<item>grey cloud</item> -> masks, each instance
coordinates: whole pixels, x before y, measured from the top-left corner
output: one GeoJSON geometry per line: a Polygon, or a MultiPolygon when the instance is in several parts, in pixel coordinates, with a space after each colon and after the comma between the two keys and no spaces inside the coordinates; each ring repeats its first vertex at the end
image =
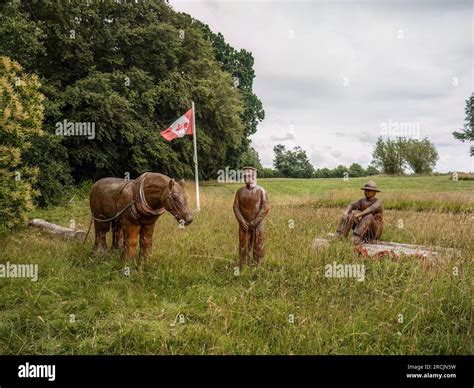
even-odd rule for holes
{"type": "Polygon", "coordinates": [[[272,140],[277,141],[286,141],[293,140],[295,139],[295,135],[291,133],[287,133],[287,134],[281,136],[273,135],[271,137],[272,140]]]}
{"type": "Polygon", "coordinates": [[[272,147],[279,142],[289,141],[312,152],[311,160],[332,167],[355,162],[366,165],[370,162],[372,147],[381,132],[381,122],[419,122],[421,137],[427,136],[439,147],[440,161],[437,167],[439,171],[469,170],[473,164],[468,153],[468,146],[452,138],[452,131],[463,127],[465,102],[473,90],[473,68],[472,5],[470,1],[345,1],[330,3],[323,1],[207,1],[171,0],[172,7],[190,14],[206,23],[215,31],[221,32],[229,43],[237,49],[244,48],[252,52],[255,59],[255,72],[254,91],[264,105],[267,116],[251,139],[265,166],[271,166],[273,157],[272,147]],[[285,135],[291,122],[295,131],[285,135]],[[452,85],[453,77],[457,78],[458,86],[452,85]],[[398,38],[401,30],[404,38],[398,38]],[[291,40],[290,29],[294,34],[291,40]]]}

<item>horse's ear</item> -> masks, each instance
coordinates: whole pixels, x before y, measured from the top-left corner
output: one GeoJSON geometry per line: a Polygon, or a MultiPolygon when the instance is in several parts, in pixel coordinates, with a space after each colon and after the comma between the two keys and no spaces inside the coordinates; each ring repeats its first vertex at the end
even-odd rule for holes
{"type": "Polygon", "coordinates": [[[175,183],[176,183],[174,179],[170,179],[169,184],[169,189],[172,190],[175,183]]]}
{"type": "Polygon", "coordinates": [[[185,187],[185,181],[186,180],[182,179],[177,183],[179,183],[181,187],[185,187]]]}

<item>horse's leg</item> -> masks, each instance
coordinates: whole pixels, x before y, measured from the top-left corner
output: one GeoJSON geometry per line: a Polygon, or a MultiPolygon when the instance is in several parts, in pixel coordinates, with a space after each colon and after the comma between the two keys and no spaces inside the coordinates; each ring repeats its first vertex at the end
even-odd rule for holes
{"type": "Polygon", "coordinates": [[[112,234],[112,249],[116,249],[117,242],[116,239],[117,239],[116,232],[116,224],[117,220],[113,220],[111,224],[112,234]]]}
{"type": "Polygon", "coordinates": [[[123,230],[121,222],[119,219],[113,221],[112,226],[113,239],[112,246],[113,249],[122,249],[123,247],[123,230]]]}
{"type": "Polygon", "coordinates": [[[154,224],[144,225],[142,226],[140,232],[140,256],[144,257],[148,257],[152,254],[152,250],[153,236],[155,224],[153,223],[154,224]]]}
{"type": "Polygon", "coordinates": [[[123,225],[124,243],[124,260],[130,260],[136,255],[137,247],[139,239],[139,236],[141,225],[123,225]]]}
{"type": "Polygon", "coordinates": [[[95,237],[95,241],[94,248],[93,252],[96,253],[102,254],[107,252],[107,249],[106,234],[109,230],[110,226],[110,222],[102,222],[96,221],[94,220],[95,237]]]}

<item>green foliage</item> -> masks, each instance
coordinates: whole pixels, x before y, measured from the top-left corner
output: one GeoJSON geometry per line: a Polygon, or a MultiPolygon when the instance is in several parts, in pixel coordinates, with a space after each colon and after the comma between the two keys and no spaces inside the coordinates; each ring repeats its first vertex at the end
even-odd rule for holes
{"type": "Polygon", "coordinates": [[[345,166],[341,165],[338,165],[334,170],[335,177],[342,178],[348,174],[348,170],[345,166]]]}
{"type": "Polygon", "coordinates": [[[69,199],[64,194],[64,192],[71,189],[73,182],[70,172],[68,160],[67,149],[60,143],[60,138],[45,132],[43,136],[35,136],[31,138],[31,147],[26,150],[23,155],[23,160],[30,165],[38,166],[38,178],[33,187],[39,191],[41,195],[35,198],[35,202],[40,206],[64,204],[69,199]]]}
{"type": "Polygon", "coordinates": [[[366,176],[366,171],[361,165],[357,163],[354,163],[349,167],[348,172],[350,177],[361,177],[366,176]]]}
{"type": "Polygon", "coordinates": [[[27,164],[23,159],[23,153],[31,147],[31,139],[43,135],[41,127],[43,116],[43,95],[39,92],[40,84],[36,76],[25,73],[20,65],[3,55],[0,59],[0,232],[4,232],[27,222],[27,212],[33,209],[33,200],[39,193],[32,188],[38,177],[38,169],[34,166],[27,164]]]}
{"type": "Polygon", "coordinates": [[[258,153],[253,147],[248,147],[242,154],[240,158],[239,167],[240,168],[247,166],[250,166],[256,168],[259,172],[263,169],[261,164],[260,161],[258,153]]]}
{"type": "MultiPolygon", "coordinates": [[[[465,122],[463,128],[459,131],[453,132],[454,137],[464,142],[466,141],[470,142],[474,142],[474,93],[466,101],[466,106],[465,110],[466,114],[465,122]]],[[[471,146],[470,151],[470,155],[474,157],[474,146],[471,146]]]]}
{"type": "Polygon", "coordinates": [[[415,139],[408,139],[400,137],[395,140],[388,139],[384,141],[382,137],[379,137],[373,152],[373,160],[372,164],[382,169],[385,174],[403,174],[405,168],[410,168],[415,174],[422,174],[431,173],[438,159],[438,153],[433,143],[427,137],[421,140],[415,139]]]}
{"type": "Polygon", "coordinates": [[[353,163],[351,166],[347,167],[340,165],[334,169],[323,168],[315,170],[315,178],[342,178],[346,176],[349,178],[362,177],[376,175],[380,173],[374,166],[370,165],[365,169],[357,163],[353,163]]]}
{"type": "Polygon", "coordinates": [[[258,176],[265,177],[276,177],[299,178],[334,178],[355,177],[363,177],[372,175],[376,175],[380,173],[377,168],[371,165],[365,170],[361,165],[354,163],[348,167],[340,165],[333,169],[323,168],[315,170],[311,164],[304,150],[300,147],[296,147],[292,150],[286,150],[284,145],[279,144],[273,148],[275,154],[274,163],[274,170],[268,169],[258,176]]]}
{"type": "Polygon", "coordinates": [[[10,58],[14,59],[24,67],[29,70],[34,66],[37,58],[45,54],[45,48],[42,42],[46,37],[46,33],[24,9],[21,0],[11,0],[0,3],[0,15],[1,19],[0,28],[0,45],[2,54],[9,54],[10,58]]]}
{"type": "MultiPolygon", "coordinates": [[[[248,136],[256,130],[256,123],[264,117],[259,100],[252,94],[253,60],[251,54],[242,50],[238,54],[240,87],[235,88],[231,72],[216,59],[217,53],[211,42],[207,40],[201,24],[185,14],[177,13],[166,2],[147,0],[137,2],[59,2],[52,0],[37,1],[17,0],[11,4],[0,6],[0,15],[7,23],[0,30],[0,50],[25,63],[26,69],[39,75],[43,81],[43,91],[47,98],[45,105],[45,129],[53,136],[57,122],[90,123],[95,125],[96,136],[93,140],[83,136],[64,137],[57,143],[61,156],[66,149],[72,176],[78,181],[113,175],[120,176],[127,172],[135,176],[147,170],[158,171],[172,176],[189,177],[193,175],[192,150],[192,139],[188,137],[168,142],[158,134],[191,107],[191,101],[195,101],[198,136],[198,152],[201,178],[213,177],[218,169],[226,165],[237,165],[242,152],[248,150],[248,136]]],[[[49,170],[64,170],[62,164],[49,170]]],[[[68,183],[63,174],[63,181],[57,184],[68,183]]],[[[49,187],[56,186],[51,181],[49,187]]]]}
{"type": "Polygon", "coordinates": [[[277,172],[270,168],[266,168],[262,167],[263,168],[258,169],[258,177],[261,178],[272,178],[277,177],[277,172]]]}
{"type": "Polygon", "coordinates": [[[433,143],[426,138],[422,139],[423,140],[411,139],[405,140],[403,148],[403,156],[406,163],[415,174],[424,174],[431,173],[439,157],[438,153],[433,143]]]}
{"type": "Polygon", "coordinates": [[[321,169],[317,169],[315,172],[315,177],[320,178],[327,178],[336,177],[336,172],[327,168],[323,168],[321,169]]]}
{"type": "Polygon", "coordinates": [[[365,171],[365,176],[369,176],[378,175],[380,173],[376,167],[371,164],[370,164],[365,171]]]}
{"type": "Polygon", "coordinates": [[[388,138],[385,142],[382,137],[379,137],[376,143],[373,153],[373,160],[372,164],[376,167],[381,169],[384,173],[389,174],[403,174],[404,163],[402,147],[403,147],[403,142],[402,137],[395,141],[388,138]]]}
{"type": "Polygon", "coordinates": [[[286,150],[284,145],[278,144],[273,148],[275,155],[274,162],[274,167],[283,177],[302,178],[310,178],[314,176],[314,169],[307,156],[305,150],[298,146],[291,150],[286,150]]]}

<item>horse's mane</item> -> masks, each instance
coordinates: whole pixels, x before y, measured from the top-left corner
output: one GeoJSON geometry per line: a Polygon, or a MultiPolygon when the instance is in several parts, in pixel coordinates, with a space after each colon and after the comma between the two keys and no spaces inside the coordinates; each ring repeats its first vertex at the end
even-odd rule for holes
{"type": "Polygon", "coordinates": [[[146,181],[147,185],[157,187],[161,189],[165,189],[168,185],[171,178],[161,173],[149,172],[147,176],[146,181]]]}

